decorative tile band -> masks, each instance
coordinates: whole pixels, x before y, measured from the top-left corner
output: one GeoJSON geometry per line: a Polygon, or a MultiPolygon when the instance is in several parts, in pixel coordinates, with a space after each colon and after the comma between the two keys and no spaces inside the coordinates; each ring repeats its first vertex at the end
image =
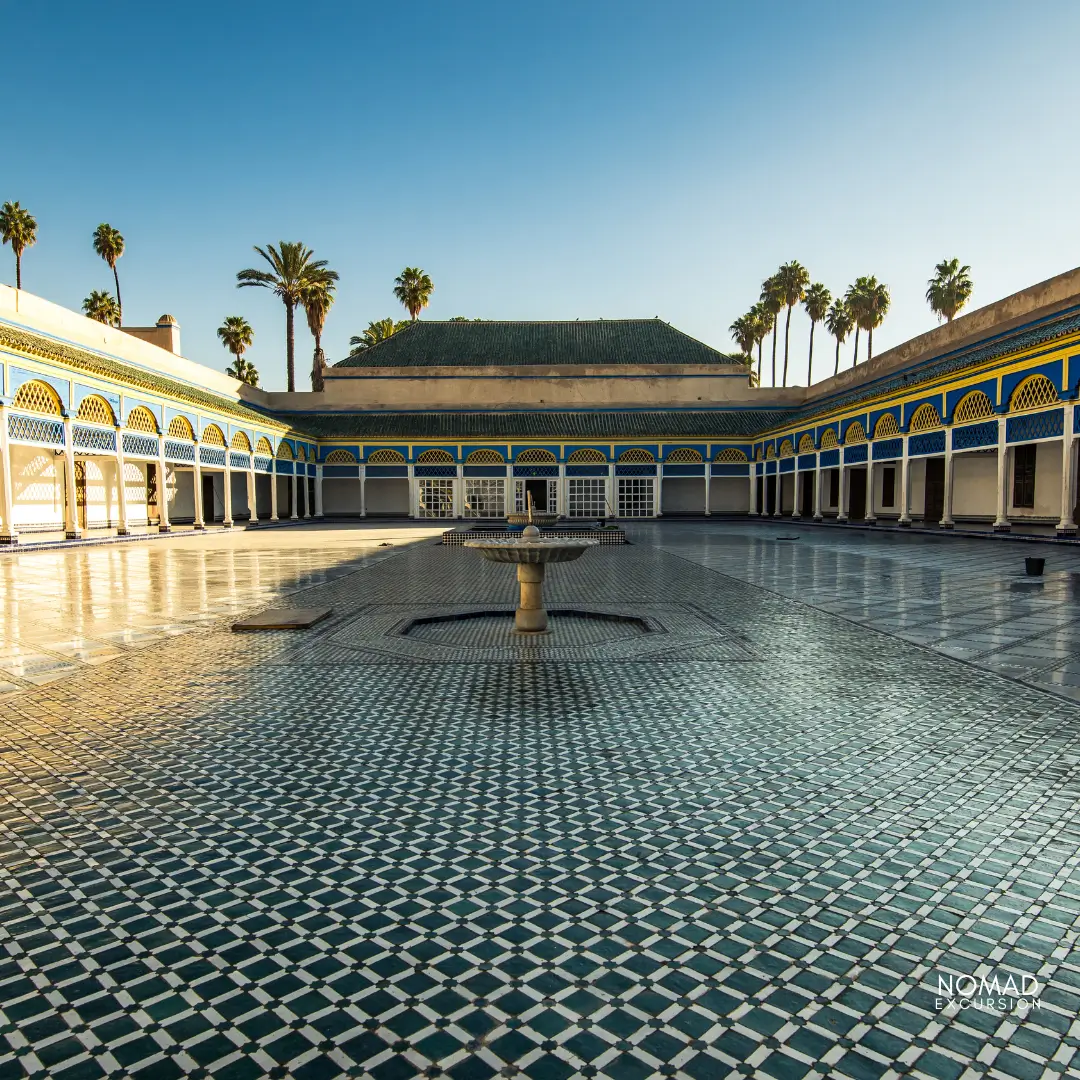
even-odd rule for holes
{"type": "Polygon", "coordinates": [[[8,417],[8,433],[11,441],[59,446],[64,446],[64,427],[62,421],[11,413],[8,417]]]}
{"type": "Polygon", "coordinates": [[[893,438],[880,441],[873,443],[873,460],[885,460],[899,458],[903,456],[903,448],[902,439],[898,438],[893,438]]]}
{"type": "Polygon", "coordinates": [[[86,426],[78,424],[72,424],[72,441],[74,446],[81,450],[97,450],[107,452],[115,452],[116,446],[116,431],[112,429],[86,426]]]}
{"type": "Polygon", "coordinates": [[[998,423],[995,419],[983,422],[959,427],[952,428],[952,446],[954,450],[963,450],[980,447],[997,445],[998,435],[998,423]]]}
{"type": "Polygon", "coordinates": [[[123,453],[127,455],[156,459],[158,455],[158,439],[152,436],[124,433],[122,440],[123,453]]]}
{"type": "Polygon", "coordinates": [[[844,448],[844,464],[861,463],[866,462],[868,458],[868,445],[866,442],[844,448]]]}
{"type": "Polygon", "coordinates": [[[178,462],[194,463],[195,458],[194,453],[194,444],[172,440],[165,440],[165,456],[167,460],[178,462]]]}
{"type": "Polygon", "coordinates": [[[1008,417],[1006,424],[1006,443],[1030,441],[1039,439],[1061,437],[1064,429],[1064,409],[1058,408],[1041,412],[1008,417]]]}
{"type": "Polygon", "coordinates": [[[909,436],[908,445],[909,457],[922,456],[933,454],[945,454],[946,434],[944,430],[938,430],[909,436]]]}
{"type": "Polygon", "coordinates": [[[839,448],[834,448],[829,450],[821,451],[819,454],[820,467],[825,468],[837,467],[839,464],[839,448]]]}

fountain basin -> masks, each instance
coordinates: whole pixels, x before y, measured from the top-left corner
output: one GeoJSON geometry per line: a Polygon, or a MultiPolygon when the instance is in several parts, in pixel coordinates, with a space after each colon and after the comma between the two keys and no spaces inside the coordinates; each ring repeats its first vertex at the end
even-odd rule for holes
{"type": "Polygon", "coordinates": [[[518,564],[517,576],[520,587],[519,605],[515,613],[515,631],[521,633],[546,633],[548,628],[548,618],[543,602],[542,590],[546,563],[570,562],[580,557],[588,548],[600,545],[597,539],[571,539],[556,537],[542,537],[537,526],[528,525],[520,538],[496,538],[466,541],[464,546],[475,549],[488,561],[518,564]]]}

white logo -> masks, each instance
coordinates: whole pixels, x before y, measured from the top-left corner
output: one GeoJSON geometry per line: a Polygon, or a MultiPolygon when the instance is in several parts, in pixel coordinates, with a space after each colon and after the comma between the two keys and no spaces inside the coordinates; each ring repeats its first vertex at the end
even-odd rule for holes
{"type": "Polygon", "coordinates": [[[995,973],[981,976],[967,975],[937,974],[937,995],[934,1006],[939,1010],[956,1010],[974,1009],[995,1012],[1024,1012],[1042,1007],[1039,998],[1040,984],[1033,976],[995,973]]]}

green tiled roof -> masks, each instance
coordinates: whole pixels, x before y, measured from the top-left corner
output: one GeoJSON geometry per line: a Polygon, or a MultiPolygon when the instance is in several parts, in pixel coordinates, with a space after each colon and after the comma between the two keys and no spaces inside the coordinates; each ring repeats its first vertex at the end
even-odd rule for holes
{"type": "Polygon", "coordinates": [[[716,365],[741,364],[741,358],[728,356],[679,331],[659,319],[630,319],[626,320],[536,321],[485,321],[479,322],[419,321],[377,345],[342,360],[333,367],[376,367],[487,366],[640,364],[716,365]]]}
{"type": "Polygon", "coordinates": [[[682,411],[671,410],[642,412],[418,412],[382,412],[282,415],[278,418],[314,438],[406,439],[419,438],[471,439],[528,438],[583,439],[669,438],[713,438],[746,437],[781,422],[787,414],[778,410],[734,410],[682,411]]]}
{"type": "Polygon", "coordinates": [[[162,375],[122,363],[111,358],[4,325],[0,325],[0,344],[26,354],[105,378],[116,379],[130,386],[152,391],[173,399],[235,417],[248,423],[266,425],[275,421],[274,417],[252,409],[236,401],[162,375]]]}

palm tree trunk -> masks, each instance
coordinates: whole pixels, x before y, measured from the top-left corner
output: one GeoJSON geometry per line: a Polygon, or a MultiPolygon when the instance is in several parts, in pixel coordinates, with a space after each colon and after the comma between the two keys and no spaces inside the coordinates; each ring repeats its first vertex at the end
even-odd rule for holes
{"type": "Polygon", "coordinates": [[[853,367],[858,365],[858,352],[859,332],[860,328],[857,325],[856,329],[856,333],[854,341],[854,346],[853,367]]]}
{"type": "Polygon", "coordinates": [[[294,306],[286,301],[287,323],[286,327],[287,339],[287,387],[289,392],[295,392],[294,344],[294,306]]]}
{"type": "Polygon", "coordinates": [[[783,386],[786,387],[788,371],[789,348],[790,321],[792,310],[792,306],[788,305],[785,330],[785,344],[783,374],[783,386]]]}
{"type": "Polygon", "coordinates": [[[809,342],[807,384],[809,387],[812,383],[812,365],[813,347],[815,322],[812,318],[811,323],[811,328],[809,342]]]}
{"type": "Polygon", "coordinates": [[[757,378],[757,384],[760,388],[761,383],[762,365],[762,354],[763,338],[757,341],[758,353],[757,378]]]}
{"type": "Polygon", "coordinates": [[[777,316],[774,315],[772,333],[773,337],[772,352],[772,376],[771,385],[775,388],[776,380],[777,342],[778,335],[777,316]]]}
{"type": "Polygon", "coordinates": [[[835,364],[834,369],[834,376],[838,374],[840,357],[840,349],[841,341],[838,337],[836,341],[835,364]]]}
{"type": "Polygon", "coordinates": [[[17,270],[16,281],[16,289],[21,291],[21,253],[16,253],[16,266],[17,270]]]}
{"type": "Polygon", "coordinates": [[[872,360],[872,327],[868,329],[867,356],[867,364],[872,360]]]}
{"type": "Polygon", "coordinates": [[[114,281],[116,290],[117,304],[119,311],[119,325],[122,325],[122,303],[117,270],[114,262],[112,269],[114,273],[114,281]]]}

